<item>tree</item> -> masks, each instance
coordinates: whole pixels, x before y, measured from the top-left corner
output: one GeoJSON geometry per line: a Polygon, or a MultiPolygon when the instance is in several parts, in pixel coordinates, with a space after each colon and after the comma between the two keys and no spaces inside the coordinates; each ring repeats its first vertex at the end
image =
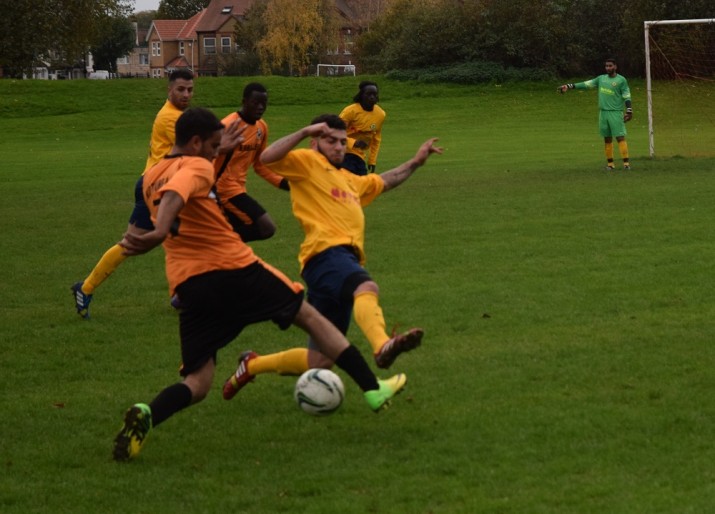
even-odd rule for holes
{"type": "Polygon", "coordinates": [[[128,54],[134,47],[136,37],[134,29],[130,21],[126,18],[115,17],[109,19],[104,22],[99,39],[91,49],[92,54],[95,62],[95,69],[104,69],[113,73],[116,72],[116,63],[117,59],[128,54]]]}
{"type": "Polygon", "coordinates": [[[269,74],[275,71],[285,71],[290,75],[303,74],[309,63],[311,50],[315,50],[315,35],[321,34],[325,23],[320,13],[321,0],[269,0],[264,16],[267,30],[266,36],[258,43],[258,52],[261,59],[261,67],[263,72],[269,74]]]}
{"type": "Polygon", "coordinates": [[[44,65],[50,61],[51,56],[56,56],[58,62],[69,65],[82,61],[91,44],[99,36],[102,21],[114,16],[127,16],[132,8],[133,0],[46,0],[42,2],[31,0],[0,0],[0,10],[3,14],[0,18],[0,63],[3,67],[6,75],[13,77],[31,76],[33,68],[44,65]]]}
{"type": "Polygon", "coordinates": [[[236,24],[234,31],[234,38],[238,51],[232,69],[224,69],[225,74],[250,75],[254,75],[260,73],[261,65],[258,47],[258,44],[267,32],[267,28],[264,16],[268,5],[268,0],[255,0],[251,6],[244,14],[244,18],[241,22],[236,24]]]}
{"type": "Polygon", "coordinates": [[[187,20],[209,5],[210,0],[160,0],[159,7],[157,13],[158,19],[166,19],[187,20]]]}

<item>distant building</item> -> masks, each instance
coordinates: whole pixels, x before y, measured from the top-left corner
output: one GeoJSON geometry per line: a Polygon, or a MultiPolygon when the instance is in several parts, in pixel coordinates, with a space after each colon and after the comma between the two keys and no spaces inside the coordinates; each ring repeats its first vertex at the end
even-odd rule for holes
{"type": "Polygon", "coordinates": [[[121,77],[141,77],[146,78],[150,76],[149,55],[146,41],[147,29],[139,29],[137,23],[133,23],[135,34],[135,42],[134,49],[128,55],[117,60],[117,74],[121,77]]]}

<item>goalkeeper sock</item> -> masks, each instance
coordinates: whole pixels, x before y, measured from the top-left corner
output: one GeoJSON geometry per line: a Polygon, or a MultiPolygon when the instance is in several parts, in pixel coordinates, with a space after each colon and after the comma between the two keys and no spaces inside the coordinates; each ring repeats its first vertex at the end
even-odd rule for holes
{"type": "Polygon", "coordinates": [[[101,285],[102,282],[114,272],[119,265],[126,260],[127,256],[123,254],[124,249],[120,245],[116,244],[105,253],[96,265],[88,277],[84,281],[82,288],[82,292],[86,294],[93,294],[94,290],[101,285]]]}
{"type": "Polygon", "coordinates": [[[382,310],[378,302],[378,295],[373,292],[369,291],[356,294],[354,298],[354,317],[357,324],[367,339],[372,348],[374,353],[378,352],[389,338],[385,330],[386,326],[382,310]]]}
{"type": "Polygon", "coordinates": [[[628,146],[626,140],[623,140],[618,142],[620,154],[623,160],[624,165],[628,165],[629,163],[629,157],[628,146]]]}
{"type": "Polygon", "coordinates": [[[294,348],[285,351],[261,356],[248,360],[247,369],[248,373],[252,375],[275,372],[281,375],[299,375],[308,370],[308,348],[294,348]]]}
{"type": "Polygon", "coordinates": [[[612,142],[608,143],[605,143],[605,155],[607,159],[607,163],[609,167],[613,167],[614,147],[612,142]]]}

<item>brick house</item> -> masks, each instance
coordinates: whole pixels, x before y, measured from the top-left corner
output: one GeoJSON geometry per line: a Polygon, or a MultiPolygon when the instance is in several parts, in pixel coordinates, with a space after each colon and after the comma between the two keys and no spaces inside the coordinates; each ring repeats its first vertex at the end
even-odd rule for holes
{"type": "Polygon", "coordinates": [[[166,76],[176,69],[184,68],[195,69],[199,61],[199,54],[196,28],[208,9],[204,9],[188,20],[153,20],[146,36],[147,47],[149,59],[149,73],[152,78],[160,78],[166,76]]]}

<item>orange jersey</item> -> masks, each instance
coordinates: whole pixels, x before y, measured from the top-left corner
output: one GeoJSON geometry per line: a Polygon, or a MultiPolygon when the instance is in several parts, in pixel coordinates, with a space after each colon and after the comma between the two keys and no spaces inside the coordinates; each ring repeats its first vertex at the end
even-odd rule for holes
{"type": "Polygon", "coordinates": [[[144,171],[145,172],[170,152],[175,143],[175,128],[176,122],[183,112],[167,100],[164,105],[157,114],[153,123],[148,156],[144,171]]]}
{"type": "MultiPolygon", "coordinates": [[[[247,192],[246,183],[248,170],[252,165],[255,172],[275,187],[279,187],[282,177],[273,172],[264,164],[260,162],[260,155],[267,145],[268,129],[266,122],[262,119],[253,124],[248,124],[242,135],[245,140],[234,150],[226,167],[216,183],[217,193],[222,202],[240,194],[247,192]]],[[[225,127],[236,121],[241,119],[239,113],[235,112],[225,117],[222,122],[225,127]]],[[[226,159],[226,155],[219,155],[214,162],[214,168],[218,174],[226,159]]]]}
{"type": "Polygon", "coordinates": [[[214,181],[214,170],[211,162],[201,157],[181,156],[171,156],[164,159],[145,173],[143,187],[144,197],[155,223],[161,196],[170,190],[180,195],[185,204],[172,228],[171,234],[163,243],[166,256],[166,273],[172,295],[178,285],[193,276],[216,270],[228,270],[242,268],[258,260],[252,249],[243,242],[228,223],[216,201],[212,188],[214,181]]]}
{"type": "Polygon", "coordinates": [[[321,153],[311,149],[297,149],[289,152],[283,159],[271,164],[271,168],[289,180],[293,213],[300,223],[306,235],[300,249],[299,260],[302,269],[307,261],[315,255],[331,247],[345,245],[353,247],[358,253],[361,265],[365,263],[364,242],[364,215],[362,207],[367,205],[384,191],[384,182],[378,174],[358,176],[342,169],[335,169],[321,153]]]}

